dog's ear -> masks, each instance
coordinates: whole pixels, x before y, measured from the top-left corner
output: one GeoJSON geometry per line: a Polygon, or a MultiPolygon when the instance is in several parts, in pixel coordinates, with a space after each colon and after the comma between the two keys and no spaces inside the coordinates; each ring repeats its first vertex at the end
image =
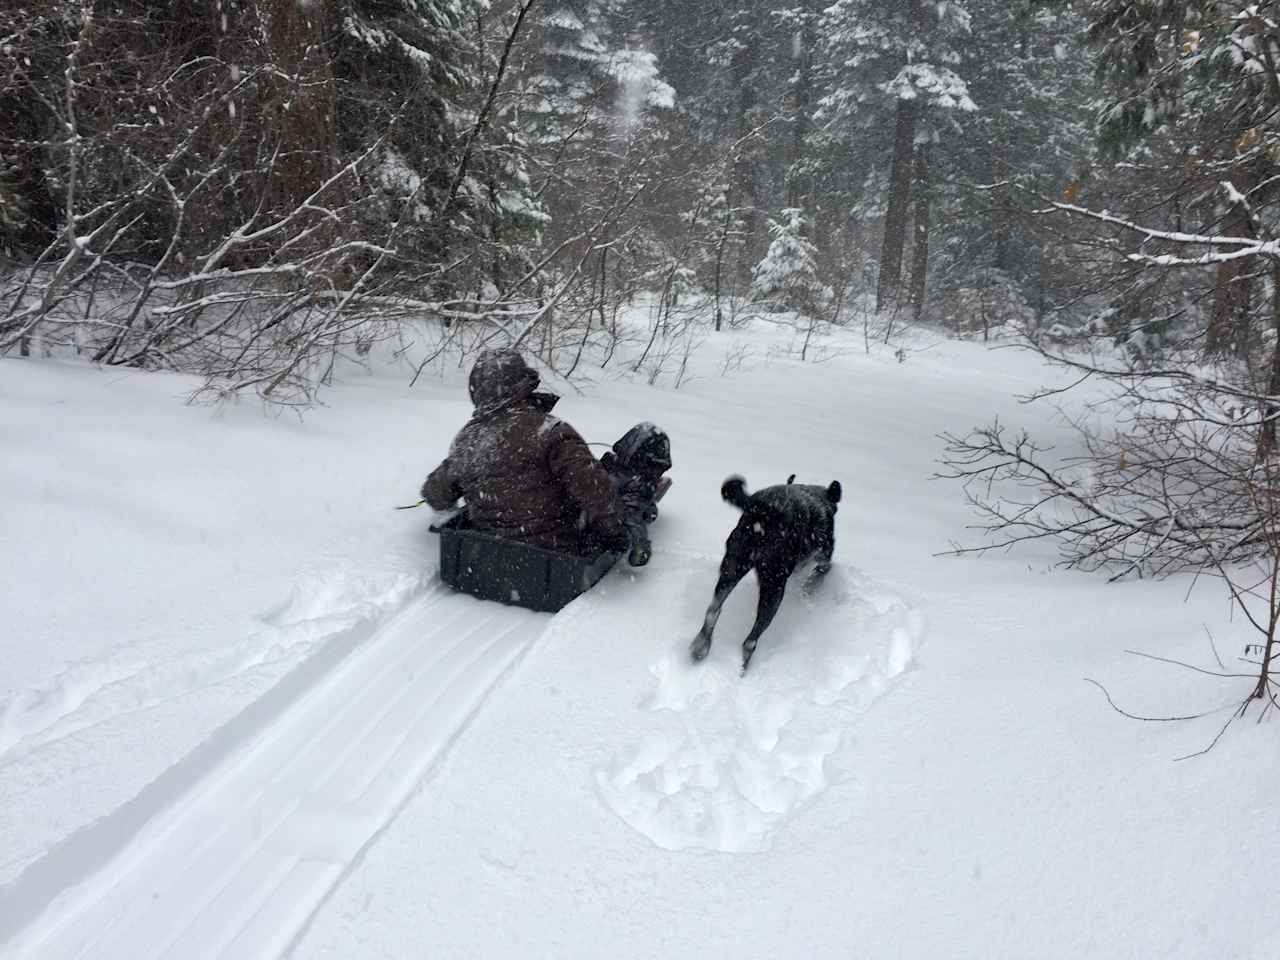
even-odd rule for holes
{"type": "Polygon", "coordinates": [[[826,493],[828,500],[833,504],[838,504],[842,496],[842,488],[839,481],[833,481],[827,488],[826,493]]]}
{"type": "Polygon", "coordinates": [[[749,500],[745,485],[745,478],[734,475],[725,480],[721,488],[721,496],[727,502],[743,510],[747,508],[749,500]]]}
{"type": "Polygon", "coordinates": [[[787,485],[791,485],[794,481],[797,475],[793,473],[788,477],[787,482],[786,480],[787,485]]]}

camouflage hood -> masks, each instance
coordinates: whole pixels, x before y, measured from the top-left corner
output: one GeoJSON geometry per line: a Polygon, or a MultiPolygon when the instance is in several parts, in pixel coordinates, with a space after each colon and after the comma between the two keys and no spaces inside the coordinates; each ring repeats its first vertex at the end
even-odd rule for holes
{"type": "Polygon", "coordinates": [[[423,484],[423,498],[436,510],[452,509],[460,498],[465,499],[468,520],[476,530],[557,550],[577,551],[583,526],[618,525],[620,508],[611,478],[573,428],[548,413],[558,397],[536,390],[539,377],[514,350],[493,350],[480,354],[470,374],[470,394],[476,410],[451,443],[449,455],[423,484]]]}
{"type": "Polygon", "coordinates": [[[534,394],[540,382],[539,374],[526,363],[518,351],[508,348],[500,348],[482,352],[471,370],[469,381],[469,392],[477,416],[485,416],[519,401],[526,400],[534,394]]]}

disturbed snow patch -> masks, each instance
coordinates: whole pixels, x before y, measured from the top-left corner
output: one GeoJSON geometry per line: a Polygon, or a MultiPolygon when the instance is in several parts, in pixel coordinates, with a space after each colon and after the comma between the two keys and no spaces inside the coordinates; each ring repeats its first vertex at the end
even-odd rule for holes
{"type": "Polygon", "coordinates": [[[710,659],[701,665],[690,665],[683,649],[669,653],[651,667],[655,686],[641,707],[659,715],[657,726],[595,776],[606,803],[627,823],[661,847],[672,850],[699,848],[730,852],[764,851],[785,822],[828,784],[826,761],[841,745],[853,719],[883,695],[911,663],[923,633],[923,618],[904,601],[855,571],[836,566],[811,597],[793,585],[779,615],[763,638],[748,676],[739,678],[740,644],[751,615],[722,618],[710,659]]]}
{"type": "Polygon", "coordinates": [[[363,622],[375,622],[401,606],[424,586],[423,574],[401,570],[367,571],[339,565],[300,577],[288,597],[278,608],[265,612],[252,632],[218,647],[166,659],[140,660],[124,654],[106,660],[74,662],[38,685],[0,697],[0,766],[34,749],[119,716],[218,685],[270,664],[282,671],[310,654],[320,643],[363,622]]]}

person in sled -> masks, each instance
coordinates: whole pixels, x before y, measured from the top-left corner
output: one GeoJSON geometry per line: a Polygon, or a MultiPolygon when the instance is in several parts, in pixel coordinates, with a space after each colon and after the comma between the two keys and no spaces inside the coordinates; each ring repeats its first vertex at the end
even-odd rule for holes
{"type": "MultiPolygon", "coordinates": [[[[629,551],[628,561],[634,566],[644,565],[651,555],[645,526],[657,514],[652,500],[643,500],[645,489],[657,490],[660,475],[651,483],[652,465],[642,475],[626,469],[616,447],[607,467],[597,460],[572,426],[550,414],[559,397],[537,389],[541,379],[516,350],[504,348],[482,352],[471,371],[468,385],[474,413],[453,440],[447,458],[425,479],[421,496],[434,510],[449,510],[465,499],[468,519],[474,529],[558,551],[592,554],[607,550],[629,551]]],[[[628,434],[645,427],[661,435],[652,425],[642,424],[628,434]]]]}

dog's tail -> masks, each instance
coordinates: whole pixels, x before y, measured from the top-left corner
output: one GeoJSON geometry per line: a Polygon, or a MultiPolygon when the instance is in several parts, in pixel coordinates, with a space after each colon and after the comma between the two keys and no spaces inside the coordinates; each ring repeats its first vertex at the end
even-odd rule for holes
{"type": "Polygon", "coordinates": [[[721,488],[721,495],[724,500],[742,510],[747,508],[749,501],[749,497],[746,490],[746,483],[743,477],[735,475],[725,480],[721,488]]]}
{"type": "Polygon", "coordinates": [[[839,481],[833,481],[827,488],[826,492],[827,498],[833,505],[840,502],[842,495],[842,488],[839,481]]]}

